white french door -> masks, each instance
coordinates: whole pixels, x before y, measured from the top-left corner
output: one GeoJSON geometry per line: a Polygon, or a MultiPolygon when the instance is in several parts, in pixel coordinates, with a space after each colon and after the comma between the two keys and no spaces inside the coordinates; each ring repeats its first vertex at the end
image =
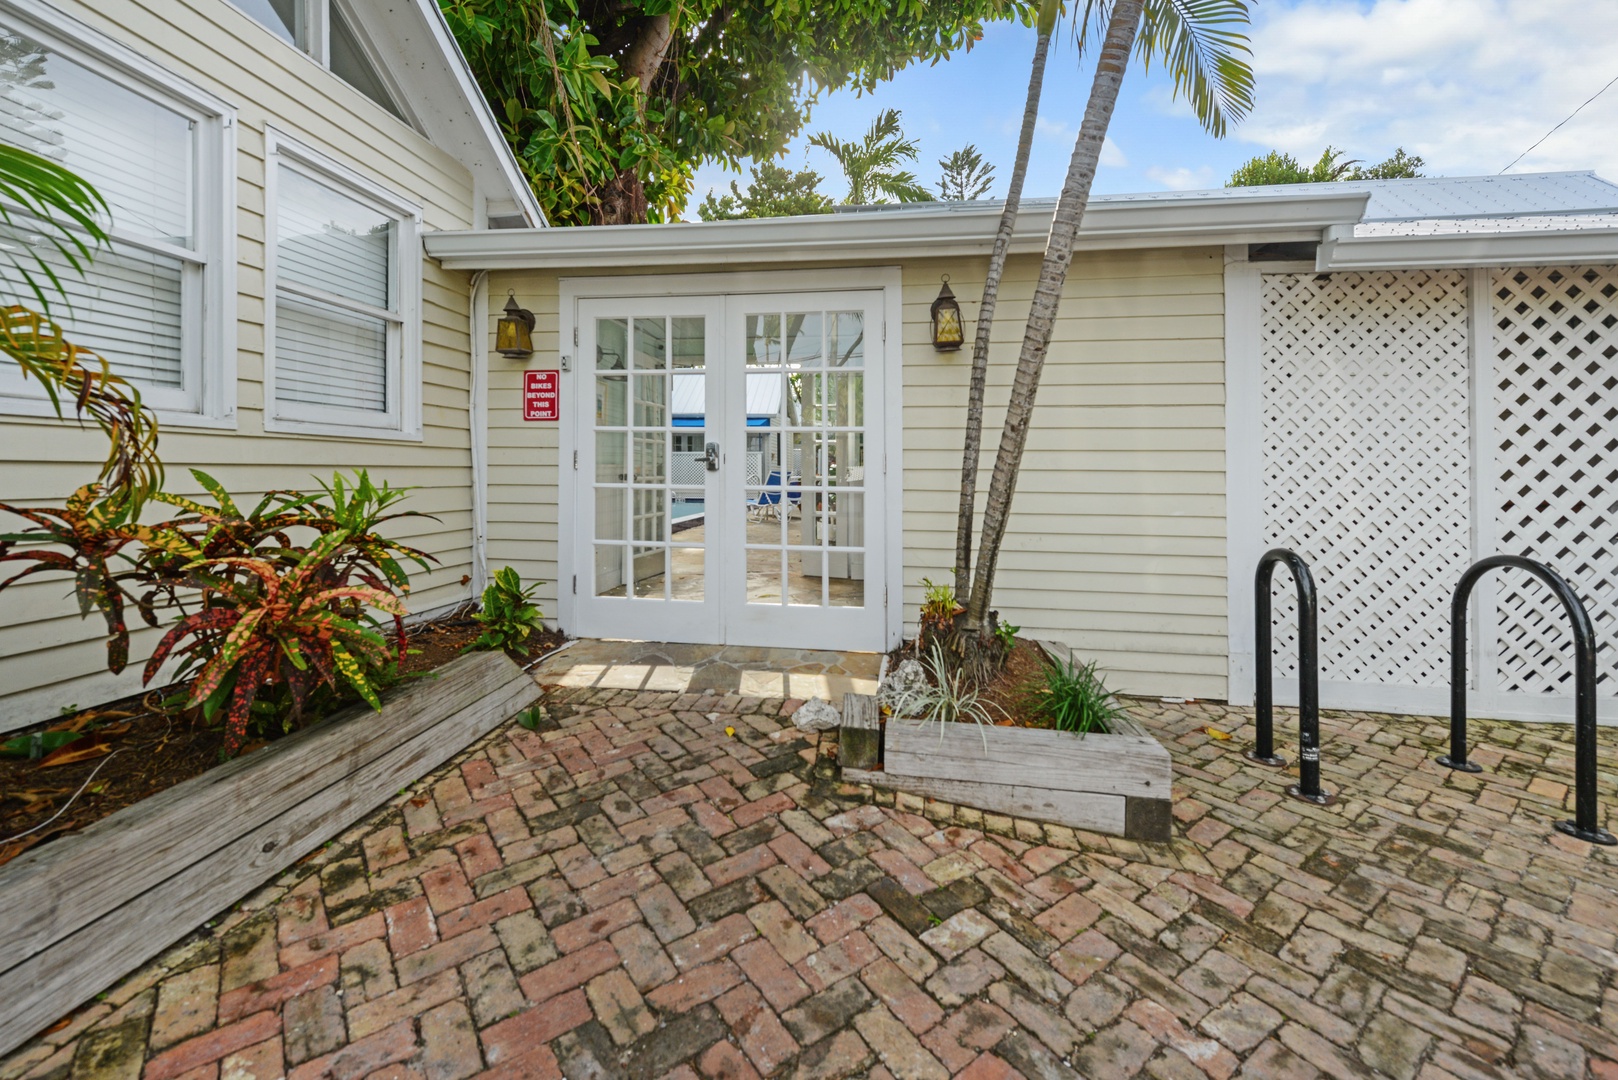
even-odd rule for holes
{"type": "Polygon", "coordinates": [[[573,428],[578,455],[574,487],[574,628],[580,635],[782,647],[877,650],[885,647],[886,607],[882,447],[886,373],[882,356],[883,293],[876,291],[579,300],[573,428]]]}
{"type": "Polygon", "coordinates": [[[706,426],[676,428],[673,409],[676,396],[693,396],[722,407],[724,384],[718,359],[723,320],[722,302],[710,299],[651,298],[619,301],[581,301],[574,400],[576,452],[574,578],[577,632],[585,636],[697,642],[719,640],[720,598],[710,581],[715,552],[704,530],[688,528],[690,518],[721,501],[721,471],[711,471],[700,460],[694,470],[688,453],[676,457],[675,447],[709,442],[706,426]]]}

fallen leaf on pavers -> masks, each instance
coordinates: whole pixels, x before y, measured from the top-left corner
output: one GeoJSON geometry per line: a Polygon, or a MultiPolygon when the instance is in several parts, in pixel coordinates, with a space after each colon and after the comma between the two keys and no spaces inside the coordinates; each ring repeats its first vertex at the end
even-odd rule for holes
{"type": "Polygon", "coordinates": [[[419,796],[409,800],[409,803],[412,807],[419,808],[426,806],[430,799],[425,796],[419,796]]]}
{"type": "Polygon", "coordinates": [[[735,728],[732,726],[728,726],[724,729],[727,736],[731,737],[735,737],[735,728]]]}
{"type": "Polygon", "coordinates": [[[112,751],[107,739],[98,734],[80,738],[53,751],[40,760],[39,768],[47,768],[78,763],[101,757],[112,751]]]}
{"type": "Polygon", "coordinates": [[[1212,738],[1218,740],[1228,740],[1232,738],[1231,734],[1211,727],[1205,727],[1200,730],[1212,738]]]}

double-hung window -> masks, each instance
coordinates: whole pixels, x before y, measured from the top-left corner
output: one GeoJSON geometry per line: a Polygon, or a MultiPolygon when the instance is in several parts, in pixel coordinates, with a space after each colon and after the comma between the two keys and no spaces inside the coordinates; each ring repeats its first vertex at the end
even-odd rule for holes
{"type": "Polygon", "coordinates": [[[267,198],[271,300],[268,323],[266,428],[274,430],[374,436],[385,432],[412,439],[420,435],[420,294],[419,209],[324,156],[293,143],[272,131],[269,135],[267,198]]]}
{"type": "MultiPolygon", "coordinates": [[[[223,200],[234,187],[231,113],[222,104],[93,31],[19,0],[0,0],[0,140],[47,157],[89,181],[109,204],[111,244],[96,251],[82,275],[71,268],[26,215],[8,205],[12,221],[0,237],[24,267],[43,252],[67,297],[48,295],[53,313],[68,339],[105,357],[115,373],[131,381],[166,423],[231,422],[233,414],[233,296],[225,293],[234,219],[223,200]]],[[[9,412],[38,413],[47,408],[40,388],[8,365],[0,373],[0,406],[9,412]]],[[[11,260],[0,259],[7,296],[37,307],[11,260]]]]}

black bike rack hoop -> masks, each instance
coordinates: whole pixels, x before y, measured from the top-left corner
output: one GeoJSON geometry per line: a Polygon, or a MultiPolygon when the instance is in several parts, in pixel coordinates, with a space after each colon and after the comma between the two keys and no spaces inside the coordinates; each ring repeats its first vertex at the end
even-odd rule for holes
{"type": "Polygon", "coordinates": [[[1556,830],[1587,842],[1603,845],[1618,845],[1618,839],[1598,824],[1597,787],[1597,757],[1596,638],[1588,612],[1569,582],[1544,564],[1521,556],[1497,555],[1477,561],[1463,574],[1452,598],[1451,729],[1451,752],[1436,759],[1438,764],[1458,771],[1481,772],[1481,767],[1467,759],[1467,637],[1466,618],[1470,595],[1477,582],[1489,571],[1498,568],[1515,568],[1534,574],[1552,589],[1569,617],[1574,640],[1575,680],[1575,820],[1555,822],[1556,830]]]}
{"type": "Polygon", "coordinates": [[[1287,762],[1274,751],[1271,614],[1270,585],[1276,565],[1285,563],[1294,578],[1298,596],[1299,620],[1299,783],[1288,788],[1288,795],[1318,805],[1328,805],[1335,797],[1320,788],[1319,683],[1318,666],[1318,604],[1315,583],[1307,564],[1295,551],[1278,547],[1263,554],[1255,571],[1255,746],[1245,756],[1258,764],[1283,768],[1287,762]]]}

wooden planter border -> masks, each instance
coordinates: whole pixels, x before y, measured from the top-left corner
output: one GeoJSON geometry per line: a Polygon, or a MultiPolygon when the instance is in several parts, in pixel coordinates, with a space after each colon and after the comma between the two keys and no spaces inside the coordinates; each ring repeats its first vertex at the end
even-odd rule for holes
{"type": "MultiPolygon", "coordinates": [[[[843,779],[987,810],[1135,840],[1167,843],[1171,838],[1172,761],[1167,750],[1132,718],[1125,717],[1107,734],[1078,735],[1041,729],[953,724],[935,725],[890,719],[880,735],[882,769],[843,766],[843,779]]],[[[844,717],[859,717],[853,728],[840,731],[840,744],[846,736],[855,750],[854,764],[863,765],[875,760],[869,717],[875,713],[875,700],[852,694],[845,696],[844,717]]],[[[1070,655],[1062,645],[1039,642],[1049,655],[1070,655]]]]}
{"type": "Polygon", "coordinates": [[[164,791],[0,867],[0,1055],[9,1051],[347,828],[541,695],[535,681],[501,653],[465,656],[389,696],[380,715],[362,705],[164,791]]]}

